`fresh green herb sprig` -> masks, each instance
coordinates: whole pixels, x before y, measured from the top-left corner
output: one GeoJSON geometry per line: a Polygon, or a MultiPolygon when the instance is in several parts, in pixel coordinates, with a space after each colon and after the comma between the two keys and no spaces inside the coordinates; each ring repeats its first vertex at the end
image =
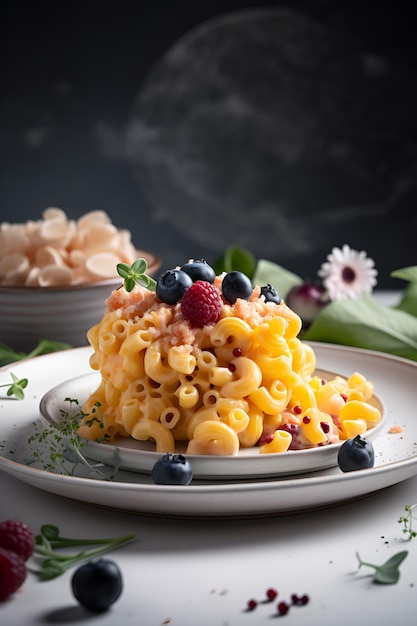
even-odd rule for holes
{"type": "Polygon", "coordinates": [[[413,516],[412,513],[413,509],[417,507],[417,503],[411,505],[406,505],[405,508],[406,514],[399,517],[398,522],[403,525],[402,533],[408,535],[407,540],[410,540],[417,537],[417,532],[412,527],[413,516]]]}
{"type": "Polygon", "coordinates": [[[29,567],[29,571],[37,576],[39,580],[46,581],[51,580],[63,574],[78,563],[101,555],[132,542],[135,538],[135,534],[128,534],[120,537],[100,539],[76,539],[61,537],[59,533],[59,528],[53,525],[46,524],[42,526],[40,530],[40,534],[36,536],[34,554],[41,561],[39,569],[33,569],[29,567]],[[57,550],[82,546],[90,546],[90,549],[85,549],[75,553],[67,554],[57,550]],[[99,547],[91,548],[93,545],[99,547]]]}
{"type": "Polygon", "coordinates": [[[373,576],[373,582],[381,584],[395,584],[399,580],[400,574],[399,567],[408,554],[406,550],[395,554],[383,564],[379,566],[362,560],[357,552],[356,555],[359,563],[359,567],[366,566],[373,568],[375,572],[373,576]]]}
{"type": "MultiPolygon", "coordinates": [[[[57,472],[66,475],[74,475],[78,465],[84,466],[97,478],[109,481],[113,480],[120,466],[119,456],[116,448],[111,475],[101,471],[98,464],[92,464],[82,451],[87,442],[78,435],[78,431],[81,419],[86,417],[90,424],[97,422],[102,424],[102,418],[99,402],[93,408],[91,414],[84,413],[81,408],[77,399],[65,398],[69,405],[69,410],[60,409],[60,420],[52,423],[46,428],[30,436],[28,441],[33,450],[33,459],[44,471],[57,472]],[[42,449],[43,445],[47,449],[42,449]],[[42,446],[39,448],[35,445],[42,446]]],[[[101,440],[95,440],[99,442],[106,441],[104,436],[101,440]]]]}
{"type": "Polygon", "coordinates": [[[24,390],[28,384],[28,379],[26,378],[19,379],[16,375],[11,372],[10,374],[12,379],[12,383],[1,384],[0,387],[7,387],[7,396],[10,397],[14,396],[16,398],[20,400],[24,400],[24,390]]]}
{"type": "Polygon", "coordinates": [[[67,349],[71,347],[69,344],[62,342],[54,341],[46,339],[41,339],[33,350],[27,353],[23,352],[17,352],[12,348],[0,342],[0,366],[3,366],[13,362],[42,355],[67,349]]]}
{"type": "Polygon", "coordinates": [[[155,291],[157,282],[146,274],[147,266],[146,259],[140,258],[131,265],[120,263],[116,266],[118,274],[124,279],[124,286],[126,291],[130,292],[134,289],[135,285],[139,285],[145,287],[151,291],[155,291]]]}

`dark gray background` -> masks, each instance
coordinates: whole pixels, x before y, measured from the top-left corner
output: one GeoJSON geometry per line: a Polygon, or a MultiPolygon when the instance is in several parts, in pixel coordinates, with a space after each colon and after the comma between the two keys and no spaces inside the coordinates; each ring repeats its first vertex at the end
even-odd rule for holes
{"type": "Polygon", "coordinates": [[[415,244],[417,233],[417,53],[409,3],[362,3],[356,7],[344,2],[213,2],[149,2],[71,5],[34,5],[3,8],[0,219],[13,222],[39,218],[44,208],[58,205],[73,218],[93,209],[105,209],[118,226],[131,229],[136,245],[158,253],[166,268],[194,256],[214,260],[230,244],[239,244],[306,277],[312,277],[334,245],[364,249],[375,259],[379,274],[379,287],[397,287],[399,282],[388,278],[391,270],[416,263],[415,244]]]}

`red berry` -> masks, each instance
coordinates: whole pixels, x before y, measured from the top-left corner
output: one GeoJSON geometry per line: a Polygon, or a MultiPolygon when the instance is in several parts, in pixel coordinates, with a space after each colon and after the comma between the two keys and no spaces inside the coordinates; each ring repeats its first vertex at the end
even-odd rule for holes
{"type": "Polygon", "coordinates": [[[275,600],[278,595],[278,593],[275,589],[271,588],[269,588],[266,593],[267,599],[272,602],[273,601],[275,600]]]}
{"type": "Polygon", "coordinates": [[[247,609],[250,611],[254,610],[258,604],[256,600],[252,599],[248,601],[247,605],[247,609]]]}
{"type": "Polygon", "coordinates": [[[283,615],[287,614],[289,610],[289,606],[286,602],[282,601],[278,603],[277,608],[279,615],[283,615]]]}
{"type": "Polygon", "coordinates": [[[291,598],[292,602],[293,605],[297,605],[301,606],[306,605],[309,601],[309,596],[306,594],[299,596],[296,594],[292,594],[291,598]]]}
{"type": "Polygon", "coordinates": [[[27,573],[25,563],[21,557],[11,550],[0,547],[0,602],[5,600],[21,587],[26,577],[27,573]]]}
{"type": "Polygon", "coordinates": [[[25,561],[27,561],[33,552],[35,544],[35,538],[30,528],[24,523],[18,520],[7,520],[0,523],[0,547],[11,550],[20,556],[25,561]]]}
{"type": "Polygon", "coordinates": [[[181,305],[182,314],[194,326],[202,328],[204,326],[211,323],[216,323],[219,319],[222,306],[222,301],[218,289],[211,284],[205,281],[198,280],[189,287],[182,296],[181,305]]]}

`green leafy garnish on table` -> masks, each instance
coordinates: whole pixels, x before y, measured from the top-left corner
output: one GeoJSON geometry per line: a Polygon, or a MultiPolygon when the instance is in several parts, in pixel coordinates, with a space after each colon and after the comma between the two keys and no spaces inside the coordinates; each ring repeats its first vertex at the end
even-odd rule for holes
{"type": "Polygon", "coordinates": [[[417,318],[399,309],[382,305],[370,296],[363,296],[359,298],[350,300],[346,299],[330,302],[320,313],[303,335],[303,339],[307,341],[320,341],[376,350],[415,360],[417,360],[417,318]]]}
{"type": "Polygon", "coordinates": [[[7,387],[7,397],[12,397],[13,395],[16,399],[23,400],[24,398],[24,390],[28,384],[28,379],[26,378],[19,379],[16,375],[11,372],[10,374],[12,379],[12,383],[0,384],[0,387],[7,387]]]}
{"type": "Polygon", "coordinates": [[[147,263],[145,259],[139,258],[131,265],[123,263],[117,264],[116,268],[119,275],[123,278],[126,291],[131,292],[134,288],[136,284],[142,286],[154,292],[156,288],[156,281],[151,277],[146,274],[147,267],[147,263]]]}
{"type": "MultiPolygon", "coordinates": [[[[417,283],[412,282],[407,286],[399,303],[395,306],[388,306],[380,304],[372,295],[365,295],[355,299],[346,299],[332,301],[326,306],[322,310],[315,320],[302,336],[305,341],[319,341],[333,343],[374,350],[387,353],[417,361],[417,283]]],[[[399,270],[392,275],[412,278],[415,274],[414,271],[403,272],[399,270]]]]}
{"type": "Polygon", "coordinates": [[[46,339],[41,339],[33,350],[29,352],[17,352],[12,348],[0,342],[0,366],[3,366],[13,362],[46,354],[71,348],[69,344],[62,342],[54,341],[46,339]]]}
{"type": "Polygon", "coordinates": [[[402,295],[402,299],[397,307],[403,311],[417,317],[417,266],[413,266],[394,271],[391,274],[392,277],[404,280],[409,282],[402,295]]]}
{"type": "Polygon", "coordinates": [[[363,566],[372,567],[375,571],[373,578],[373,582],[381,584],[394,584],[398,582],[400,575],[399,567],[409,553],[406,551],[402,551],[390,557],[383,565],[378,565],[362,561],[358,553],[355,553],[359,563],[359,569],[363,566]]]}
{"type": "Polygon", "coordinates": [[[36,542],[34,552],[34,556],[40,560],[40,569],[27,568],[42,581],[47,581],[56,578],[80,562],[97,557],[123,546],[135,540],[135,534],[128,534],[120,537],[100,539],[75,539],[62,537],[59,533],[59,528],[54,525],[42,525],[39,534],[35,537],[36,542]],[[90,546],[90,549],[85,549],[77,552],[65,553],[60,550],[80,546],[90,546]],[[100,547],[91,548],[92,545],[100,547]]]}
{"type": "Polygon", "coordinates": [[[303,282],[302,278],[282,267],[270,261],[264,259],[260,259],[257,264],[256,269],[252,278],[252,283],[257,284],[261,286],[269,283],[277,290],[282,298],[286,298],[286,297],[293,287],[300,286],[303,282]]]}
{"type": "MultiPolygon", "coordinates": [[[[41,339],[33,350],[27,353],[23,352],[17,352],[12,348],[0,342],[0,367],[7,365],[10,363],[38,356],[71,348],[69,344],[63,342],[59,342],[46,339],[41,339]]],[[[12,383],[0,384],[0,387],[7,387],[7,397],[14,397],[20,400],[24,400],[24,390],[28,384],[28,379],[26,378],[18,379],[15,374],[11,373],[12,383]]]]}

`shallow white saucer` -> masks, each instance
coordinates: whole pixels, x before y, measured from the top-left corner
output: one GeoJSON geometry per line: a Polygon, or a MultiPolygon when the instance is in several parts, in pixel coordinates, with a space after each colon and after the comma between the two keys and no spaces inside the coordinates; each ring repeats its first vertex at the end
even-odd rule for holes
{"type": "MultiPolygon", "coordinates": [[[[343,442],[310,449],[293,450],[282,453],[260,454],[259,447],[242,449],[234,456],[187,455],[192,464],[194,478],[220,480],[229,479],[243,479],[259,477],[278,477],[313,472],[329,468],[337,465],[337,454],[343,442]]],[[[91,459],[110,465],[116,465],[122,469],[143,473],[150,473],[155,463],[163,454],[156,452],[153,443],[149,441],[143,442],[128,438],[119,437],[116,443],[112,444],[87,441],[84,453],[91,459]]],[[[60,423],[64,415],[68,413],[70,405],[66,398],[76,399],[81,407],[88,397],[99,385],[101,378],[99,373],[91,373],[68,380],[54,387],[43,396],[40,402],[40,412],[44,420],[50,424],[60,423]]],[[[378,435],[386,419],[386,410],[383,400],[377,396],[373,396],[372,403],[380,409],[382,416],[380,422],[366,433],[366,437],[372,440],[378,435]]],[[[326,378],[334,378],[335,374],[324,370],[316,370],[319,375],[326,378]]],[[[185,447],[178,444],[176,453],[185,453],[185,447]]]]}

